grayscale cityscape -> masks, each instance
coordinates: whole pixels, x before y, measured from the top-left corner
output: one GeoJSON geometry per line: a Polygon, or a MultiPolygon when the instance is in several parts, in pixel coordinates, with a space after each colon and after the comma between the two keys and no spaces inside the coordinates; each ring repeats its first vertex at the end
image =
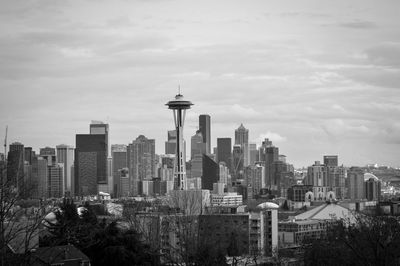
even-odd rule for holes
{"type": "Polygon", "coordinates": [[[0,266],[29,265],[77,266],[104,265],[238,265],[380,265],[391,266],[400,265],[400,76],[400,1],[390,0],[381,2],[370,0],[241,1],[237,0],[205,1],[162,0],[70,1],[29,0],[0,2],[0,206],[0,266]]]}

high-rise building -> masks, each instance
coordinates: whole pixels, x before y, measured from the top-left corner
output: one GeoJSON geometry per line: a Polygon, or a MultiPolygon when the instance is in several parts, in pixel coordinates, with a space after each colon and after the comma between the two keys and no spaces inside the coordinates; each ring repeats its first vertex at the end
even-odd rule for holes
{"type": "Polygon", "coordinates": [[[73,196],[72,177],[71,168],[74,163],[74,148],[71,146],[65,145],[64,144],[56,146],[57,154],[57,163],[61,163],[64,164],[64,191],[69,191],[73,196]]]}
{"type": "Polygon", "coordinates": [[[109,131],[109,125],[104,123],[101,121],[96,121],[92,120],[90,125],[89,127],[91,136],[92,135],[106,135],[107,153],[107,158],[109,154],[108,155],[109,147],[108,149],[109,131]]]}
{"type": "Polygon", "coordinates": [[[184,122],[186,110],[191,108],[192,103],[190,101],[184,100],[183,95],[177,94],[174,99],[170,101],[166,104],[169,109],[173,110],[174,120],[177,135],[176,148],[176,158],[175,163],[176,165],[174,175],[175,173],[175,190],[186,190],[186,161],[184,149],[184,143],[183,132],[184,122]]]}
{"type": "Polygon", "coordinates": [[[199,129],[202,134],[203,139],[203,143],[205,143],[205,147],[206,149],[205,153],[208,154],[212,153],[211,152],[211,131],[210,116],[207,114],[203,114],[199,116],[199,129]]]}
{"type": "Polygon", "coordinates": [[[190,163],[191,165],[190,177],[193,178],[201,178],[203,174],[203,154],[196,154],[190,163]]]}
{"type": "Polygon", "coordinates": [[[48,176],[48,164],[46,159],[42,157],[38,157],[37,160],[37,185],[38,197],[41,198],[48,198],[49,179],[48,176]]]}
{"type": "Polygon", "coordinates": [[[74,167],[75,175],[74,173],[75,183],[75,195],[94,195],[98,193],[98,184],[107,184],[107,140],[105,134],[78,134],[76,137],[75,162],[74,167]]]}
{"type": "Polygon", "coordinates": [[[24,188],[24,147],[23,143],[15,142],[9,145],[9,150],[7,158],[7,182],[11,185],[18,189],[21,193],[24,188]]]}
{"type": "Polygon", "coordinates": [[[364,186],[365,184],[364,192],[365,190],[365,198],[369,201],[379,201],[381,197],[381,181],[375,176],[371,174],[372,175],[365,174],[364,177],[365,181],[364,186]]]}
{"type": "Polygon", "coordinates": [[[130,182],[131,191],[134,196],[139,194],[139,181],[146,180],[151,180],[155,175],[156,160],[155,159],[155,140],[146,138],[144,135],[140,135],[128,146],[127,153],[127,162],[129,170],[130,182]]]}
{"type": "MultiPolygon", "coordinates": [[[[119,196],[125,195],[126,197],[126,193],[124,194],[122,190],[120,176],[121,178],[120,171],[122,169],[124,169],[128,167],[127,160],[127,146],[123,144],[113,144],[112,146],[111,144],[112,164],[113,188],[112,189],[114,197],[121,197],[119,196]]],[[[128,189],[129,192],[129,181],[128,183],[128,187],[123,189],[128,189]]],[[[123,176],[126,177],[125,173],[123,176]]]]}
{"type": "Polygon", "coordinates": [[[305,185],[310,185],[320,187],[325,187],[327,182],[326,179],[327,179],[326,175],[325,166],[320,163],[320,161],[315,161],[314,165],[308,167],[307,173],[307,177],[305,179],[305,185]]]}
{"type": "Polygon", "coordinates": [[[231,173],[232,167],[232,147],[231,138],[217,138],[217,163],[224,162],[230,171],[231,173]]]}
{"type": "Polygon", "coordinates": [[[176,130],[169,130],[168,133],[167,137],[168,137],[166,142],[165,143],[165,154],[176,154],[176,130]]]}
{"type": "Polygon", "coordinates": [[[251,199],[260,194],[260,190],[265,187],[264,180],[264,166],[258,165],[252,165],[245,168],[244,169],[244,178],[246,182],[247,188],[248,186],[248,191],[247,195],[248,199],[251,199]]]}
{"type": "Polygon", "coordinates": [[[213,184],[218,182],[219,180],[219,174],[220,168],[219,164],[215,162],[212,158],[205,154],[203,154],[203,163],[202,168],[203,166],[202,183],[202,189],[214,190],[213,189],[213,184]]]}
{"type": "Polygon", "coordinates": [[[249,143],[249,130],[244,127],[242,123],[235,131],[235,145],[239,145],[244,146],[244,145],[249,143]]]}
{"type": "Polygon", "coordinates": [[[351,167],[348,172],[347,176],[348,182],[348,198],[352,200],[358,200],[365,199],[364,184],[364,173],[362,169],[358,167],[351,167]]]}
{"type": "Polygon", "coordinates": [[[32,165],[32,157],[34,156],[34,152],[32,151],[32,147],[24,147],[24,161],[28,162],[29,165],[32,165]]]}
{"type": "Polygon", "coordinates": [[[257,145],[254,143],[247,143],[249,144],[244,144],[244,166],[249,166],[254,165],[257,159],[257,152],[258,154],[257,145]]]}
{"type": "Polygon", "coordinates": [[[40,148],[40,156],[46,159],[49,167],[50,166],[55,165],[57,163],[56,154],[56,150],[53,148],[50,147],[40,148]]]}
{"type": "Polygon", "coordinates": [[[232,178],[233,180],[242,179],[243,177],[244,157],[244,155],[243,146],[239,145],[235,145],[233,146],[232,159],[233,163],[232,170],[232,178]]]}
{"type": "Polygon", "coordinates": [[[199,154],[201,155],[206,153],[206,143],[203,142],[203,138],[202,133],[198,130],[195,135],[191,137],[191,159],[193,159],[195,155],[199,154]]]}
{"type": "Polygon", "coordinates": [[[332,167],[338,166],[338,156],[336,155],[326,155],[324,156],[323,157],[324,165],[329,167],[334,166],[332,167]]]}
{"type": "Polygon", "coordinates": [[[57,164],[49,166],[48,167],[48,197],[53,198],[61,198],[64,194],[64,164],[60,163],[61,164],[57,164]]]}
{"type": "Polygon", "coordinates": [[[272,163],[279,160],[279,151],[278,147],[273,146],[271,141],[267,139],[265,139],[262,143],[262,145],[259,150],[259,161],[264,162],[265,170],[265,180],[266,186],[270,187],[273,185],[272,168],[272,163]]]}

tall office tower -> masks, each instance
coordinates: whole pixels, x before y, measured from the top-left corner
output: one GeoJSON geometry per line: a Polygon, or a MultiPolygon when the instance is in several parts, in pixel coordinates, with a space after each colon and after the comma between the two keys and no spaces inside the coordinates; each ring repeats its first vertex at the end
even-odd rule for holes
{"type": "Polygon", "coordinates": [[[53,148],[50,147],[40,148],[40,156],[46,159],[49,167],[50,166],[55,165],[57,163],[56,156],[56,150],[53,148]]]}
{"type": "Polygon", "coordinates": [[[64,167],[63,163],[59,163],[51,166],[48,166],[48,177],[49,185],[48,189],[49,197],[52,198],[59,198],[63,197],[64,193],[64,167]]]}
{"type": "Polygon", "coordinates": [[[158,176],[160,177],[161,181],[173,181],[173,172],[175,156],[170,154],[165,154],[167,155],[160,155],[160,168],[158,169],[159,173],[158,176]]]}
{"type": "Polygon", "coordinates": [[[246,181],[246,186],[251,189],[248,189],[248,199],[255,198],[253,197],[260,194],[260,189],[265,187],[264,178],[265,172],[264,174],[265,169],[264,166],[258,165],[250,165],[252,166],[247,166],[244,170],[244,177],[246,181]]]}
{"type": "Polygon", "coordinates": [[[107,140],[105,134],[76,134],[76,142],[74,170],[75,186],[75,196],[79,195],[81,196],[94,195],[98,193],[98,185],[107,184],[107,140]]]}
{"type": "Polygon", "coordinates": [[[218,163],[217,163],[211,158],[208,155],[204,154],[202,155],[203,159],[202,167],[203,169],[202,171],[203,173],[201,178],[202,182],[202,189],[214,190],[213,189],[213,185],[214,183],[218,183],[219,179],[219,172],[220,168],[218,163]]]}
{"type": "Polygon", "coordinates": [[[93,135],[103,135],[103,133],[106,137],[106,145],[107,159],[109,155],[108,153],[109,149],[108,145],[109,141],[109,125],[104,123],[101,121],[96,121],[92,120],[90,126],[90,134],[93,135]]]}
{"type": "Polygon", "coordinates": [[[327,155],[323,156],[324,165],[328,167],[337,167],[338,165],[338,156],[336,155],[327,155]]]}
{"type": "Polygon", "coordinates": [[[231,138],[217,138],[217,161],[218,163],[222,162],[226,162],[225,163],[231,173],[232,171],[232,149],[231,138]]]}
{"type": "Polygon", "coordinates": [[[64,188],[63,188],[65,192],[70,192],[70,195],[74,195],[72,193],[73,188],[72,185],[72,177],[71,168],[74,163],[74,149],[72,146],[64,145],[66,144],[56,145],[57,157],[57,163],[61,163],[64,164],[64,179],[63,184],[64,182],[64,188]]]}
{"type": "Polygon", "coordinates": [[[232,170],[232,178],[233,180],[242,179],[243,177],[243,172],[244,162],[244,158],[243,160],[244,154],[243,147],[240,145],[235,145],[233,146],[232,159],[233,163],[232,170]]]}
{"type": "Polygon", "coordinates": [[[186,190],[186,161],[184,149],[183,130],[186,110],[191,108],[192,103],[190,101],[184,100],[183,95],[179,94],[175,96],[175,98],[167,103],[168,108],[173,110],[174,119],[176,130],[177,135],[176,148],[176,157],[175,164],[176,162],[175,173],[176,180],[175,187],[176,190],[186,190]]]}
{"type": "Polygon", "coordinates": [[[191,172],[190,177],[193,178],[201,178],[203,175],[203,154],[196,154],[192,160],[191,161],[191,172]]]}
{"type": "Polygon", "coordinates": [[[307,173],[307,177],[305,179],[305,185],[310,185],[318,187],[325,187],[327,182],[327,178],[325,168],[326,167],[319,162],[321,161],[315,161],[314,165],[308,167],[307,173]]]}
{"type": "Polygon", "coordinates": [[[176,154],[176,130],[169,130],[168,133],[167,137],[168,137],[167,141],[165,143],[165,154],[176,154]]]}
{"type": "Polygon", "coordinates": [[[18,142],[13,143],[9,145],[9,150],[7,158],[7,182],[11,185],[18,189],[21,193],[23,191],[24,187],[24,145],[18,142]]]}
{"type": "Polygon", "coordinates": [[[202,134],[203,140],[203,141],[205,144],[206,151],[205,152],[206,154],[210,154],[211,152],[211,131],[210,116],[207,114],[203,114],[199,116],[199,129],[202,134]]]}
{"type": "Polygon", "coordinates": [[[195,155],[201,154],[199,155],[206,154],[206,143],[203,142],[203,138],[202,134],[200,130],[198,130],[195,135],[191,137],[191,159],[193,159],[195,155]]]}
{"type": "Polygon", "coordinates": [[[254,143],[247,143],[249,144],[244,144],[244,165],[245,167],[248,166],[254,165],[256,161],[258,151],[257,149],[257,145],[254,143]]]}
{"type": "Polygon", "coordinates": [[[38,197],[41,198],[48,198],[48,188],[49,184],[48,173],[48,168],[47,161],[45,158],[41,157],[37,157],[37,163],[36,161],[37,167],[37,187],[38,197]]]}
{"type": "MultiPolygon", "coordinates": [[[[127,160],[127,146],[123,144],[113,144],[112,146],[111,144],[112,164],[113,188],[112,190],[113,192],[113,196],[117,198],[118,197],[125,195],[122,190],[121,183],[121,179],[120,170],[128,167],[127,160]]],[[[127,189],[129,190],[129,181],[127,189]]],[[[123,175],[124,177],[127,175],[123,175]]]]}
{"type": "Polygon", "coordinates": [[[33,154],[32,147],[24,147],[24,161],[28,162],[29,165],[32,165],[32,158],[33,154]]]}
{"type": "Polygon", "coordinates": [[[139,194],[139,181],[147,180],[151,180],[155,175],[155,139],[149,139],[142,135],[140,135],[128,146],[127,153],[127,162],[129,170],[130,182],[131,193],[135,196],[139,194]]]}
{"type": "Polygon", "coordinates": [[[228,187],[230,177],[229,170],[225,163],[226,162],[220,162],[219,165],[219,182],[225,184],[225,187],[228,187]]]}
{"type": "Polygon", "coordinates": [[[266,186],[269,187],[273,184],[272,179],[272,163],[279,160],[279,151],[278,147],[273,146],[271,141],[267,139],[265,139],[262,143],[262,145],[259,150],[259,161],[264,162],[265,170],[265,178],[266,186]]]}
{"type": "Polygon", "coordinates": [[[249,130],[244,127],[242,123],[235,131],[235,145],[240,145],[242,146],[249,143],[249,130]]]}
{"type": "Polygon", "coordinates": [[[369,201],[379,201],[381,197],[381,181],[375,176],[371,174],[365,174],[364,176],[365,184],[364,182],[365,187],[364,192],[365,190],[365,198],[369,201]]]}
{"type": "Polygon", "coordinates": [[[364,184],[364,174],[362,169],[358,167],[351,167],[348,172],[347,178],[348,180],[348,198],[352,200],[358,200],[365,199],[364,184]]]}

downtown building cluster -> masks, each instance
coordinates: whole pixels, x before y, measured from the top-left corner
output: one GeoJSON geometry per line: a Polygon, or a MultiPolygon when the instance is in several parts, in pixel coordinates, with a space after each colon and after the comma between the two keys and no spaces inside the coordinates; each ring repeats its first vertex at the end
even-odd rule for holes
{"type": "MultiPolygon", "coordinates": [[[[325,155],[322,163],[317,161],[306,169],[296,171],[270,139],[265,139],[260,143],[251,143],[249,130],[242,123],[233,132],[235,137],[216,137],[216,147],[211,146],[211,115],[201,114],[198,120],[198,129],[192,134],[188,145],[183,137],[183,118],[181,122],[174,116],[177,129],[166,131],[165,154],[155,154],[155,140],[139,134],[130,144],[109,144],[110,126],[100,121],[92,121],[87,134],[76,134],[75,147],[63,145],[42,148],[38,153],[20,143],[12,143],[6,158],[1,161],[7,168],[7,178],[23,198],[54,199],[68,197],[80,201],[154,200],[159,199],[171,209],[167,211],[152,207],[138,210],[135,217],[145,232],[159,232],[146,239],[163,252],[171,252],[171,256],[180,257],[172,251],[182,248],[182,230],[188,230],[194,234],[192,238],[220,245],[223,250],[230,250],[226,255],[239,256],[259,254],[263,256],[274,256],[279,248],[298,247],[305,238],[318,238],[324,235],[331,222],[342,214],[351,215],[351,211],[359,211],[377,206],[381,197],[382,182],[375,176],[358,167],[348,168],[338,164],[338,155],[325,155]],[[160,230],[166,224],[180,230],[160,230]],[[193,228],[179,228],[186,220],[193,228]],[[190,146],[188,155],[186,155],[186,145],[190,146]]],[[[173,103],[178,106],[183,97],[178,95],[173,103]]]]}

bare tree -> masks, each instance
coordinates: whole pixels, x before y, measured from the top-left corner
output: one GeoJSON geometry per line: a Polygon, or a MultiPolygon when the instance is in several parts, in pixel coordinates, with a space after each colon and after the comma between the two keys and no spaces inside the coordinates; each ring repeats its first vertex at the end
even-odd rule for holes
{"type": "Polygon", "coordinates": [[[40,203],[38,199],[33,206],[25,206],[23,196],[33,189],[33,187],[20,185],[16,186],[12,176],[7,178],[7,170],[5,162],[1,167],[0,172],[0,258],[0,265],[10,265],[18,263],[20,265],[29,264],[29,251],[38,247],[39,241],[39,228],[43,220],[44,214],[44,207],[40,203]],[[16,263],[15,259],[19,260],[16,263]]]}

